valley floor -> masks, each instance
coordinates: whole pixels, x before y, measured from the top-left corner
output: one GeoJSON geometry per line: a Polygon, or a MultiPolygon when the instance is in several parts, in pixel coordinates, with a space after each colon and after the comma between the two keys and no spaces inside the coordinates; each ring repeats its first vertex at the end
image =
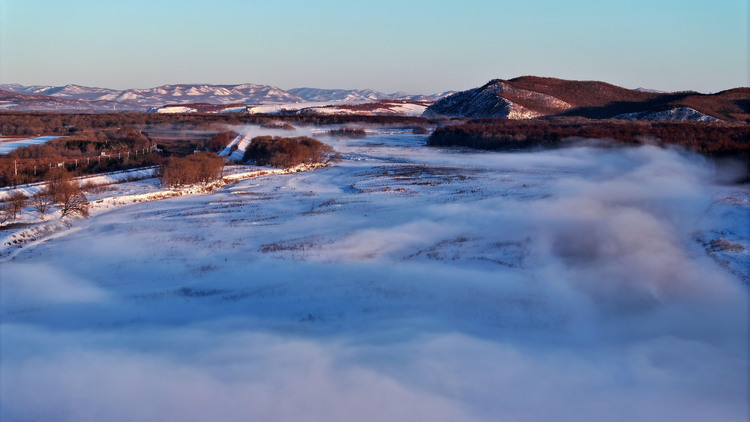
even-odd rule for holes
{"type": "MultiPolygon", "coordinates": [[[[715,184],[715,170],[700,156],[653,147],[599,149],[585,146],[525,153],[487,153],[424,147],[426,136],[396,131],[376,131],[359,140],[324,139],[344,155],[341,164],[311,171],[255,177],[224,186],[210,193],[99,207],[90,219],[74,221],[50,237],[3,255],[0,265],[0,417],[3,421],[258,420],[465,420],[743,421],[747,418],[748,377],[749,187],[715,184]]],[[[159,189],[153,178],[111,188],[144,196],[159,189]]]]}

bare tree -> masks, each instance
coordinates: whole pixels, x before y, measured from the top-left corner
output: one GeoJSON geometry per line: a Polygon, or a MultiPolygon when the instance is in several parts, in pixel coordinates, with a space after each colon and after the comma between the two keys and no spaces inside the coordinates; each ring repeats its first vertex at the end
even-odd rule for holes
{"type": "Polygon", "coordinates": [[[44,216],[46,212],[53,204],[51,196],[48,192],[46,188],[35,193],[31,198],[31,203],[34,208],[40,215],[40,219],[44,220],[44,216]]]}
{"type": "Polygon", "coordinates": [[[9,219],[15,220],[26,205],[27,196],[20,192],[12,192],[8,198],[6,207],[6,211],[9,215],[9,219]]]}
{"type": "Polygon", "coordinates": [[[8,203],[2,203],[4,204],[0,204],[0,224],[4,223],[9,220],[11,220],[12,214],[10,208],[10,204],[8,203]]]}
{"type": "Polygon", "coordinates": [[[62,184],[60,189],[58,189],[58,201],[61,213],[61,218],[71,215],[77,214],[83,217],[89,217],[89,207],[90,205],[87,198],[76,182],[71,180],[62,184]]]}
{"type": "Polygon", "coordinates": [[[9,211],[12,216],[12,219],[16,219],[27,203],[27,196],[20,192],[14,192],[9,196],[8,203],[9,207],[9,211]]]}
{"type": "Polygon", "coordinates": [[[75,181],[69,173],[63,169],[53,169],[49,175],[48,185],[44,192],[51,200],[51,201],[59,206],[61,213],[61,218],[77,214],[83,217],[89,217],[89,203],[87,198],[81,189],[77,181],[75,181]]]}
{"type": "Polygon", "coordinates": [[[46,191],[54,203],[62,203],[63,201],[62,195],[65,190],[70,188],[67,186],[74,182],[71,174],[63,168],[52,168],[47,175],[47,186],[46,191]]]}

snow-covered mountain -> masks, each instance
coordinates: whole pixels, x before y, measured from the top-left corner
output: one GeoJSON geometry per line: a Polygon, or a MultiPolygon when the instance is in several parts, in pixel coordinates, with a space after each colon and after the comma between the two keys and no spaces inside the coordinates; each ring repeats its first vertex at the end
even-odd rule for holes
{"type": "Polygon", "coordinates": [[[302,99],[276,87],[267,85],[245,84],[233,85],[180,84],[176,85],[165,85],[148,89],[131,89],[122,91],[102,99],[124,102],[128,102],[151,106],[170,104],[205,103],[218,104],[240,103],[251,104],[282,103],[293,103],[302,101],[302,99]]]}
{"type": "Polygon", "coordinates": [[[51,95],[42,95],[19,93],[0,89],[0,110],[32,111],[73,112],[84,112],[131,111],[144,111],[143,107],[135,104],[103,100],[93,100],[64,98],[51,95]]]}
{"type": "MultiPolygon", "coordinates": [[[[249,104],[276,104],[301,102],[302,99],[279,88],[267,85],[248,84],[228,85],[188,84],[167,85],[146,89],[137,89],[117,90],[102,88],[87,87],[78,85],[52,86],[24,86],[17,84],[2,84],[0,90],[17,94],[52,97],[59,99],[96,102],[121,103],[125,109],[157,107],[167,104],[191,104],[195,103],[232,104],[240,103],[249,104]]],[[[94,109],[99,110],[96,104],[91,104],[94,109]]],[[[112,109],[112,105],[107,103],[107,109],[112,109]]],[[[34,99],[29,97],[27,102],[34,99]]]]}
{"type": "Polygon", "coordinates": [[[364,90],[325,89],[304,87],[287,90],[288,92],[301,98],[306,101],[313,102],[371,102],[386,98],[387,95],[377,91],[368,89],[364,90]]]}
{"type": "Polygon", "coordinates": [[[304,87],[287,90],[288,92],[310,102],[354,103],[375,102],[382,100],[423,101],[436,101],[455,92],[451,91],[429,95],[415,95],[406,93],[402,91],[389,94],[369,89],[359,90],[329,89],[323,89],[304,87]]]}
{"type": "Polygon", "coordinates": [[[134,89],[118,90],[77,85],[53,86],[40,85],[28,86],[17,84],[0,84],[0,92],[5,90],[3,108],[17,110],[54,111],[90,110],[95,111],[124,110],[134,110],[145,111],[166,106],[182,106],[199,104],[222,105],[282,105],[309,102],[335,104],[351,104],[374,103],[385,100],[433,102],[454,92],[450,91],[431,95],[415,95],[399,92],[388,94],[373,90],[358,90],[299,88],[286,91],[274,86],[248,83],[233,85],[189,84],[171,84],[145,89],[134,89]]]}
{"type": "Polygon", "coordinates": [[[105,88],[89,87],[79,85],[71,84],[63,86],[24,86],[17,84],[4,84],[0,86],[1,90],[22,94],[51,96],[59,98],[78,100],[87,100],[92,101],[107,100],[107,96],[116,93],[120,91],[105,88]]]}

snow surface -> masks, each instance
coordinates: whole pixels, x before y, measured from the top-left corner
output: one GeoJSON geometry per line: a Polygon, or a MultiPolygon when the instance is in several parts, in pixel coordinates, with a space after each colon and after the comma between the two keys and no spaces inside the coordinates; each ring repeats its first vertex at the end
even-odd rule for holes
{"type": "Polygon", "coordinates": [[[664,121],[690,121],[713,122],[721,121],[720,119],[707,115],[689,107],[679,107],[671,109],[657,112],[646,111],[622,114],[613,117],[614,119],[637,120],[664,121]]]}
{"type": "MultiPolygon", "coordinates": [[[[425,137],[396,131],[370,131],[364,140],[323,139],[344,155],[339,165],[305,172],[267,175],[237,181],[202,195],[186,195],[155,201],[113,201],[86,220],[50,221],[46,241],[28,242],[0,263],[1,420],[218,420],[573,421],[602,419],[652,421],[746,421],[748,389],[748,279],[738,271],[748,254],[749,187],[717,184],[715,169],[701,157],[656,147],[598,149],[586,147],[524,153],[488,153],[424,147],[425,137]]],[[[114,186],[93,201],[125,195],[147,196],[164,189],[153,179],[114,186]]],[[[5,230],[9,237],[30,231],[31,227],[5,230]]],[[[239,174],[258,170],[237,168],[239,174]]]]}
{"type": "Polygon", "coordinates": [[[383,102],[380,107],[370,110],[364,109],[353,109],[345,105],[343,106],[331,105],[307,107],[301,108],[300,111],[304,114],[343,115],[396,115],[421,116],[428,107],[423,104],[392,102],[383,102]]]}
{"type": "Polygon", "coordinates": [[[10,140],[14,138],[4,138],[0,139],[0,155],[8,154],[16,149],[20,147],[32,145],[38,145],[43,144],[53,139],[59,138],[61,136],[44,136],[32,138],[10,140]]]}
{"type": "Polygon", "coordinates": [[[243,140],[243,135],[238,135],[225,147],[226,148],[217,154],[220,156],[224,156],[229,157],[232,153],[232,147],[239,144],[240,141],[243,140]]]}
{"type": "Polygon", "coordinates": [[[156,110],[157,113],[164,113],[168,114],[175,113],[189,113],[196,112],[197,110],[193,108],[182,106],[164,106],[166,107],[161,107],[156,110]]]}
{"type": "MultiPolygon", "coordinates": [[[[143,167],[139,168],[87,176],[81,176],[76,178],[80,185],[94,185],[98,186],[109,185],[129,181],[145,179],[154,177],[156,173],[157,167],[143,167]]],[[[0,188],[0,201],[4,201],[12,194],[17,192],[29,197],[46,187],[48,183],[42,182],[32,184],[22,185],[14,187],[12,186],[0,188]]]]}

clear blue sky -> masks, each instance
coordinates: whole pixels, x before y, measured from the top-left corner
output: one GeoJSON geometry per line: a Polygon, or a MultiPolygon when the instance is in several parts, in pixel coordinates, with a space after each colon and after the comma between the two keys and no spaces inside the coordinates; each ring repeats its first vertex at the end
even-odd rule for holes
{"type": "Polygon", "coordinates": [[[694,90],[710,92],[749,84],[749,34],[750,9],[748,0],[497,0],[475,1],[411,0],[302,0],[258,1],[126,0],[0,0],[0,83],[63,85],[68,83],[115,88],[145,88],[170,83],[204,83],[229,84],[246,82],[275,85],[284,89],[306,86],[325,88],[369,88],[390,92],[401,90],[416,94],[476,87],[493,78],[510,78],[528,74],[584,80],[602,80],[630,88],[643,87],[665,90],[694,90]]]}

